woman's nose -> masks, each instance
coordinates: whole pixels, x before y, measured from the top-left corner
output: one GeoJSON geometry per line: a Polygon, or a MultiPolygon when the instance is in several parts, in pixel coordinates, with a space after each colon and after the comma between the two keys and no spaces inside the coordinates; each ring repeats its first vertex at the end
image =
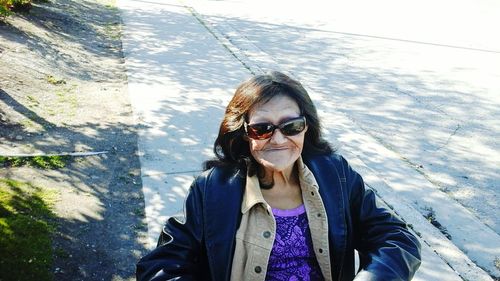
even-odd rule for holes
{"type": "Polygon", "coordinates": [[[282,134],[281,130],[276,128],[272,136],[271,137],[271,143],[276,144],[281,144],[285,142],[286,142],[286,136],[282,134]]]}

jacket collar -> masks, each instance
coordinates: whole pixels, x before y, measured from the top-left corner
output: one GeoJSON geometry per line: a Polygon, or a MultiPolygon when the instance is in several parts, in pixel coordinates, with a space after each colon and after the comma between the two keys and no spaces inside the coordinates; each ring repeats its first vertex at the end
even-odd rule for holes
{"type": "Polygon", "coordinates": [[[263,197],[260,187],[259,181],[257,175],[252,176],[250,177],[247,173],[247,177],[245,189],[243,196],[243,200],[241,206],[241,211],[243,215],[250,210],[254,206],[258,204],[267,204],[263,197]]]}
{"type": "MultiPolygon", "coordinates": [[[[247,172],[246,184],[245,189],[243,196],[243,200],[241,206],[241,213],[244,214],[250,210],[254,206],[258,204],[263,204],[265,207],[267,204],[262,194],[258,178],[256,175],[250,177],[247,172]]],[[[316,182],[312,173],[304,163],[300,156],[295,163],[297,165],[301,187],[304,188],[304,186],[312,186],[317,189],[318,189],[316,182]]]]}

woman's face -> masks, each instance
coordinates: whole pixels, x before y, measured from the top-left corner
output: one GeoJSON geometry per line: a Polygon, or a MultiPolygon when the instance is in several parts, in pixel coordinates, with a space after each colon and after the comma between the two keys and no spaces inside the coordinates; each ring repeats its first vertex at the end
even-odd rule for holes
{"type": "MultiPolygon", "coordinates": [[[[307,127],[303,132],[293,136],[284,136],[279,129],[275,130],[271,138],[262,140],[257,140],[249,138],[250,151],[255,160],[267,170],[270,171],[280,172],[292,167],[301,154],[303,148],[304,138],[307,127]]],[[[293,118],[300,116],[300,108],[294,100],[284,95],[278,95],[265,103],[255,105],[249,112],[249,117],[248,122],[250,125],[260,123],[264,123],[268,122],[276,125],[293,118]]]]}

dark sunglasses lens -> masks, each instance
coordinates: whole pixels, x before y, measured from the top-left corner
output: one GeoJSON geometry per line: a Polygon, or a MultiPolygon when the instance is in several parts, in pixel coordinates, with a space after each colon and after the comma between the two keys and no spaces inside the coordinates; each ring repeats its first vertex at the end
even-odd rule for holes
{"type": "Polygon", "coordinates": [[[270,138],[273,133],[274,127],[272,124],[254,124],[256,125],[252,125],[248,126],[248,130],[247,131],[248,137],[252,138],[253,139],[265,139],[270,138]]]}
{"type": "Polygon", "coordinates": [[[302,132],[305,128],[305,121],[302,117],[301,119],[293,120],[286,122],[281,126],[280,127],[281,132],[285,135],[290,136],[296,135],[302,132]]]}

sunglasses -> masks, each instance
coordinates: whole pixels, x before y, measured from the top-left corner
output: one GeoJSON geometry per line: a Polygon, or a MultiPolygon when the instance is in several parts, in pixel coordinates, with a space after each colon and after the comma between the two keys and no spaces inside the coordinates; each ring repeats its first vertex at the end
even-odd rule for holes
{"type": "Polygon", "coordinates": [[[298,134],[302,132],[306,127],[306,119],[303,115],[299,117],[293,118],[285,121],[277,125],[268,122],[266,123],[260,123],[249,125],[251,124],[244,123],[246,135],[250,138],[258,140],[262,140],[271,138],[275,130],[279,129],[283,135],[288,136],[293,136],[298,134]]]}

